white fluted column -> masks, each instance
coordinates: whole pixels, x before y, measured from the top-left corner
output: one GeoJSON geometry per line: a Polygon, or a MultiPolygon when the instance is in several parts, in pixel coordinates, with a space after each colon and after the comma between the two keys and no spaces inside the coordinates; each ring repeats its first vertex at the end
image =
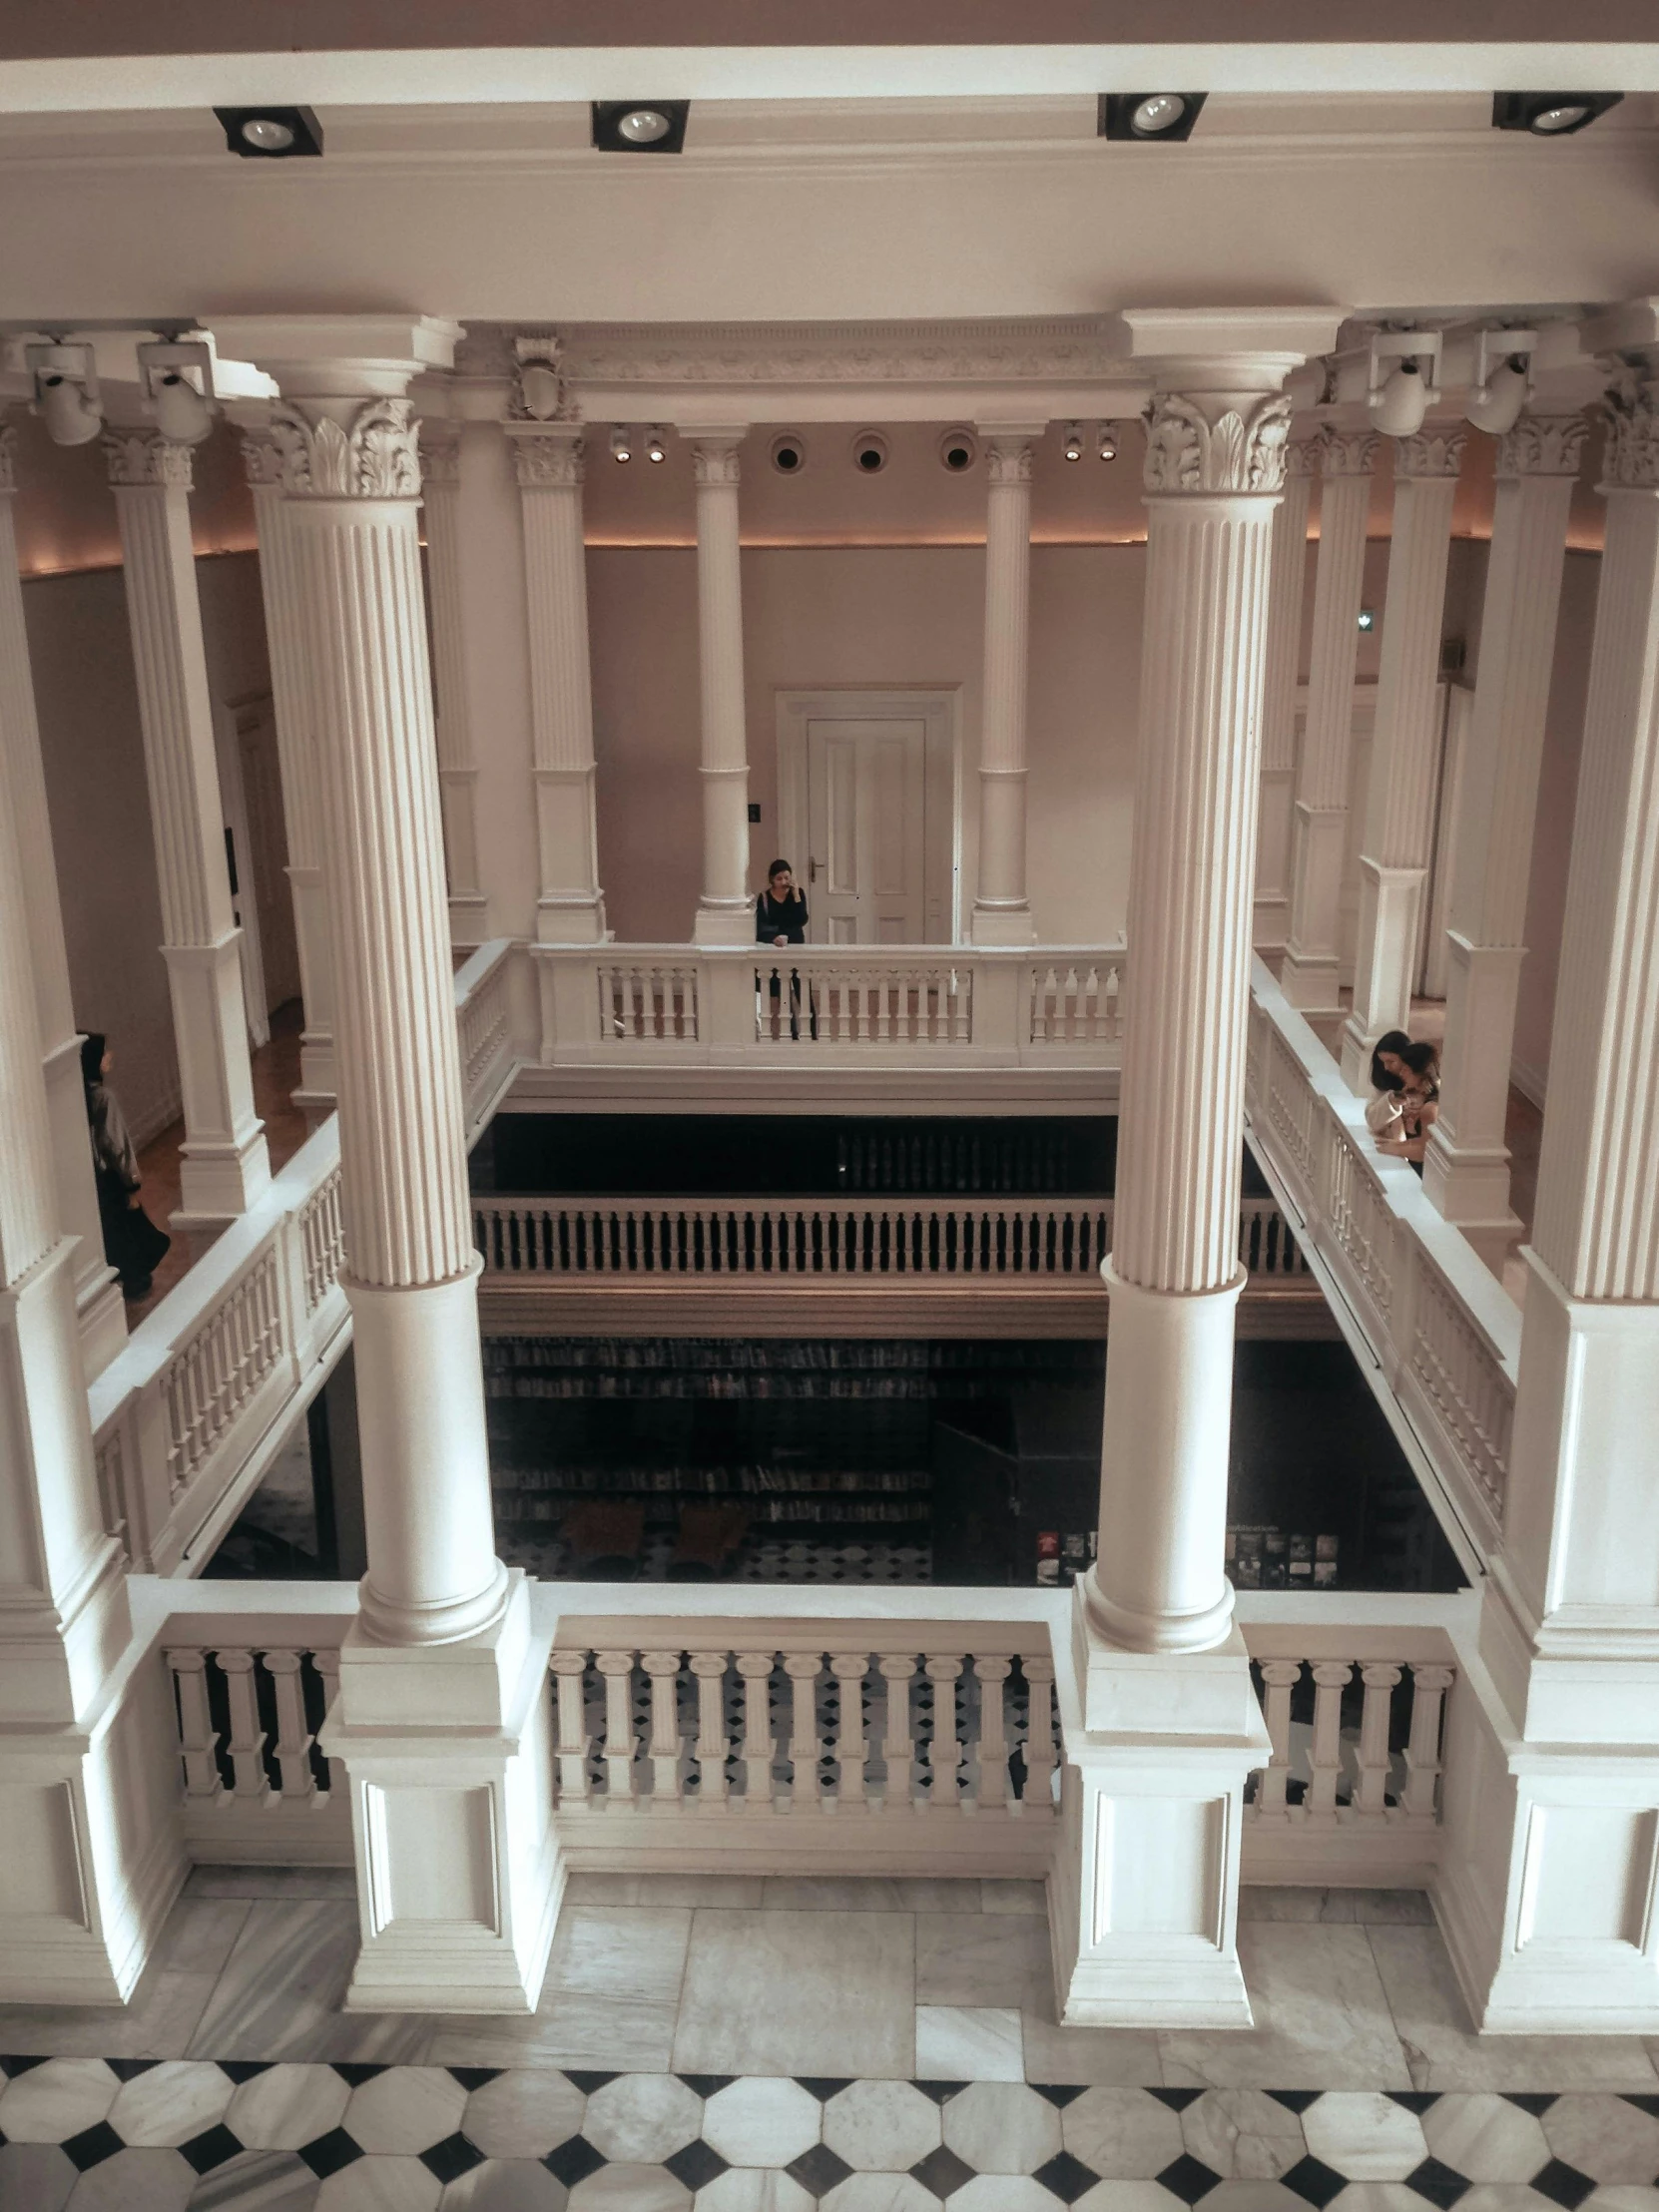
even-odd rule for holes
{"type": "Polygon", "coordinates": [[[310,726],[306,663],[297,602],[295,560],[285,521],[280,452],[264,421],[246,420],[243,453],[254,502],[287,846],[287,872],[295,924],[303,1020],[300,1044],[300,1084],[293,1097],[312,1123],[334,1109],[335,1093],[331,956],[325,892],[322,879],[315,735],[310,726]]]}
{"type": "MultiPolygon", "coordinates": [[[[43,1070],[28,889],[8,775],[0,777],[0,1795],[7,1872],[0,1882],[0,1994],[7,2002],[114,2002],[126,1997],[143,1962],[155,1900],[134,1893],[136,1865],[157,1842],[137,1790],[120,1789],[110,1756],[118,1722],[99,1710],[131,1631],[123,1557],[101,1514],[77,1322],[74,1239],[59,1234],[52,1115],[43,1070]]],[[[163,1857],[162,1886],[176,1888],[180,1875],[163,1857]]]]}
{"type": "Polygon", "coordinates": [[[740,467],[738,450],[747,428],[679,426],[693,446],[697,520],[704,856],[703,892],[694,924],[694,942],[741,945],[754,939],[754,918],[749,892],[748,787],[739,508],[740,467]]]}
{"type": "Polygon", "coordinates": [[[980,750],[978,887],[971,915],[970,941],[983,945],[1024,945],[1036,941],[1027,888],[1027,753],[1030,495],[1033,440],[1042,434],[1043,423],[979,425],[988,462],[983,685],[980,750]]]}
{"type": "Polygon", "coordinates": [[[1341,433],[1327,427],[1321,441],[1322,489],[1307,712],[1296,785],[1291,914],[1281,981],[1292,1003],[1305,1010],[1335,1012],[1339,1005],[1339,925],[1348,811],[1354,700],[1367,530],[1377,438],[1372,432],[1341,433]]]}
{"type": "Polygon", "coordinates": [[[428,415],[421,419],[419,434],[427,556],[426,569],[430,607],[435,729],[451,942],[458,947],[474,948],[487,938],[487,901],[480,879],[476,820],[476,765],[472,743],[459,510],[462,423],[428,415]]]}
{"type": "Polygon", "coordinates": [[[1361,897],[1352,1013],[1344,1028],[1341,1057],[1344,1075],[1353,1088],[1369,1096],[1371,1055],[1377,1039],[1390,1029],[1408,1030],[1411,993],[1431,844],[1440,754],[1437,684],[1453,506],[1466,432],[1432,427],[1395,441],[1393,507],[1377,706],[1360,853],[1361,897]]]}
{"type": "Polygon", "coordinates": [[[23,879],[39,1033],[42,1041],[57,1218],[68,1235],[78,1239],[73,1264],[81,1353],[89,1379],[97,1376],[126,1343],[125,1313],[118,1279],[105,1260],[95,1180],[87,1136],[79,1035],[72,997],[25,623],[14,525],[13,429],[0,429],[0,766],[9,789],[23,879]]]}
{"type": "Polygon", "coordinates": [[[1488,560],[1475,695],[1464,766],[1458,841],[1453,857],[1447,932],[1447,995],[1439,1112],[1424,1159],[1424,1193],[1498,1271],[1521,1224],[1510,1208],[1506,1117],[1535,818],[1571,500],[1588,425],[1581,415],[1525,415],[1499,442],[1494,518],[1488,560]]]}
{"type": "Polygon", "coordinates": [[[271,425],[280,448],[318,748],[323,869],[332,928],[346,1294],[352,1311],[367,1556],[358,1615],[341,1647],[339,1696],[324,1740],[350,1777],[363,1938],[347,2000],[353,2008],[533,2009],[558,1902],[543,1638],[536,1642],[523,1575],[508,1573],[495,1555],[472,1239],[418,531],[419,474],[408,382],[418,368],[450,365],[454,324],[348,317],[220,325],[220,345],[274,373],[282,392],[271,425]]]}
{"type": "Polygon", "coordinates": [[[1296,698],[1300,677],[1305,594],[1308,520],[1313,479],[1319,467],[1320,444],[1317,436],[1291,440],[1286,447],[1286,470],[1282,498],[1274,516],[1265,673],[1253,938],[1258,950],[1277,951],[1285,945],[1289,922],[1295,772],[1297,755],[1296,698]]]}
{"type": "Polygon", "coordinates": [[[536,935],[541,943],[596,943],[606,939],[604,903],[598,880],[594,746],[583,518],[584,430],[581,422],[510,422],[505,426],[514,454],[523,514],[532,698],[539,868],[536,935]]]}
{"type": "Polygon", "coordinates": [[[1278,392],[1290,370],[1333,341],[1334,316],[1165,310],[1125,314],[1133,345],[1155,354],[1145,464],[1148,546],[1128,928],[1137,953],[1126,999],[1114,1248],[1102,1271],[1110,1299],[1097,1562],[1075,1590],[1071,1659],[1080,1677],[1065,1730],[1066,1784],[1050,1894],[1059,2003],[1066,2024],[1249,2025],[1251,2016],[1235,1939],[1243,1788],[1269,1745],[1225,1573],[1225,1538],[1235,1310],[1243,1284],[1237,1232],[1260,747],[1273,533],[1291,406],[1278,392]],[[1187,332],[1215,357],[1168,359],[1187,332]]]}
{"type": "Polygon", "coordinates": [[[1492,1676],[1478,1732],[1465,1719],[1445,1865],[1436,1897],[1480,2026],[1504,2030],[1653,2032],[1659,2025],[1659,1963],[1651,1928],[1659,1855],[1659,299],[1588,325],[1586,350],[1645,343],[1643,366],[1618,372],[1603,466],[1607,513],[1563,926],[1545,1121],[1501,1536],[1482,1601],[1481,1651],[1492,1676]]]}
{"type": "Polygon", "coordinates": [[[173,1223],[184,1230],[215,1231],[246,1210],[270,1182],[265,1132],[254,1106],[240,939],[232,908],[213,725],[190,526],[191,450],[149,432],[109,432],[105,446],[119,517],[164,928],[163,956],[168,969],[186,1126],[181,1162],[181,1205],[173,1223]]]}

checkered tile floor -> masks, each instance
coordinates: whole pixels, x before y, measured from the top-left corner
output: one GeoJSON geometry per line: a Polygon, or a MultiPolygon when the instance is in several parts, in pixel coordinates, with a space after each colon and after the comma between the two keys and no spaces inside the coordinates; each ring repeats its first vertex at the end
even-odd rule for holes
{"type": "Polygon", "coordinates": [[[0,2212],[1027,2212],[1058,2205],[1098,2212],[1408,2212],[1412,2205],[1468,2212],[1659,2212],[1659,2096],[1639,2094],[1257,2091],[588,2072],[460,2067],[0,2057],[0,2212]]]}

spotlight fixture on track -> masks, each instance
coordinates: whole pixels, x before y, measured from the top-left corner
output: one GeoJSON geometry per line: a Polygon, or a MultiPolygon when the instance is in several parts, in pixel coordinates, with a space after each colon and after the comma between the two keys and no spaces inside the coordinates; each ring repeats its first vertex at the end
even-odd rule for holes
{"type": "Polygon", "coordinates": [[[1069,462],[1077,462],[1081,460],[1083,451],[1083,442],[1080,426],[1075,422],[1067,425],[1064,430],[1062,448],[1065,459],[1069,462]]]}
{"type": "Polygon", "coordinates": [[[1113,425],[1109,422],[1102,422],[1099,428],[1098,443],[1099,458],[1105,463],[1116,459],[1118,452],[1118,446],[1113,425]]]}
{"type": "Polygon", "coordinates": [[[648,461],[654,464],[665,462],[667,454],[667,449],[664,432],[659,428],[654,428],[647,433],[645,449],[648,461]]]}
{"type": "Polygon", "coordinates": [[[612,428],[610,435],[610,449],[613,459],[619,463],[627,463],[632,457],[632,443],[630,434],[626,426],[617,425],[612,428]]]}
{"type": "Polygon", "coordinates": [[[1501,131],[1520,131],[1544,138],[1563,138],[1581,131],[1622,101],[1622,93],[1498,93],[1493,96],[1492,126],[1501,131]]]}
{"type": "Polygon", "coordinates": [[[136,354],[146,410],[154,417],[163,436],[172,443],[194,445],[208,437],[216,411],[212,351],[204,340],[163,339],[138,344],[136,354]]]}
{"type": "Polygon", "coordinates": [[[591,104],[591,143],[596,150],[621,153],[676,154],[683,152],[690,107],[690,100],[635,100],[627,101],[596,101],[591,104]]]}
{"type": "Polygon", "coordinates": [[[1436,381],[1442,342],[1440,333],[1408,330],[1384,330],[1375,333],[1371,345],[1367,399],[1377,429],[1395,438],[1417,433],[1429,408],[1441,397],[1436,381]]]}
{"type": "Polygon", "coordinates": [[[1530,394],[1532,356],[1537,334],[1529,329],[1482,330],[1477,337],[1475,381],[1464,410],[1466,418],[1474,427],[1499,436],[1513,428],[1530,394]]]}
{"type": "Polygon", "coordinates": [[[27,344],[24,361],[32,377],[34,388],[33,411],[42,417],[53,443],[65,446],[85,445],[101,431],[104,421],[93,347],[87,343],[50,342],[27,344]]]}
{"type": "Polygon", "coordinates": [[[278,159],[322,156],[323,130],[314,112],[306,106],[270,106],[266,107],[215,107],[214,112],[226,132],[228,150],[242,157],[254,159],[278,159]]]}
{"type": "Polygon", "coordinates": [[[1098,95],[1097,135],[1116,142],[1171,143],[1188,141],[1208,95],[1204,93],[1159,92],[1098,95]]]}

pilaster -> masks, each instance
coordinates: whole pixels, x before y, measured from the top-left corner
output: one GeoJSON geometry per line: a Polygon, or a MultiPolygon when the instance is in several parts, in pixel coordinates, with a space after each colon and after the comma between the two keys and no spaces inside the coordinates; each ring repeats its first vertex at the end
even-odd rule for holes
{"type": "Polygon", "coordinates": [[[704,850],[704,888],[692,935],[699,944],[743,944],[753,940],[754,926],[749,890],[748,784],[739,520],[740,446],[747,428],[681,425],[679,433],[693,444],[697,518],[704,850]]]}
{"type": "Polygon", "coordinates": [[[173,1223],[182,1230],[213,1233],[243,1212],[268,1186],[271,1174],[263,1125],[255,1115],[239,935],[232,911],[215,744],[189,518],[192,451],[150,432],[109,432],[104,443],[119,517],[164,928],[163,956],[168,970],[187,1128],[181,1163],[181,1207],[173,1223]]]}
{"type": "Polygon", "coordinates": [[[255,507],[288,856],[287,864],[300,972],[303,1021],[300,1044],[300,1083],[294,1097],[312,1126],[334,1109],[335,1092],[331,957],[326,902],[320,861],[316,746],[307,693],[307,669],[299,630],[294,553],[286,528],[279,448],[267,428],[268,409],[261,405],[247,420],[242,449],[255,507]]]}
{"type": "Polygon", "coordinates": [[[27,640],[15,535],[14,430],[0,426],[0,765],[9,788],[23,882],[38,1026],[47,1094],[57,1218],[74,1244],[72,1265],[82,1357],[89,1379],[100,1373],[126,1345],[125,1313],[119,1283],[105,1259],[94,1174],[85,1129],[85,1096],[27,640]]]}
{"type": "Polygon", "coordinates": [[[1334,1013],[1339,1007],[1339,923],[1352,749],[1353,695],[1357,666],[1366,541],[1377,439],[1371,432],[1343,433],[1328,426],[1321,436],[1321,504],[1307,714],[1296,782],[1291,912],[1281,981],[1292,1003],[1305,1011],[1334,1013]]]}
{"type": "Polygon", "coordinates": [[[581,423],[528,420],[505,424],[513,450],[523,513],[530,651],[539,867],[537,941],[563,944],[604,942],[607,932],[598,875],[593,723],[583,520],[584,427],[581,423]]]}
{"type": "Polygon", "coordinates": [[[1027,753],[1030,491],[1033,442],[1045,425],[1035,423],[979,425],[987,459],[986,587],[979,785],[978,884],[970,924],[971,941],[983,945],[1020,945],[1036,941],[1027,890],[1027,753]]]}
{"type": "Polygon", "coordinates": [[[1496,1272],[1521,1225],[1510,1208],[1506,1116],[1537,794],[1556,634],[1568,516],[1587,425],[1581,415],[1523,416],[1499,442],[1494,516],[1482,620],[1480,661],[1463,771],[1463,792],[1447,918],[1447,995],[1439,1109],[1426,1152],[1422,1184],[1431,1204],[1460,1228],[1496,1272]]]}
{"type": "Polygon", "coordinates": [[[419,435],[427,552],[426,568],[430,607],[435,726],[451,939],[457,947],[472,948],[487,940],[487,901],[480,882],[476,819],[476,763],[473,748],[459,516],[462,424],[429,414],[421,419],[419,435]]]}
{"type": "Polygon", "coordinates": [[[1284,947],[1289,921],[1295,773],[1297,752],[1296,699],[1300,676],[1310,496],[1320,457],[1319,438],[1307,437],[1288,441],[1283,495],[1273,523],[1263,714],[1258,840],[1254,901],[1253,940],[1258,950],[1275,951],[1284,947]]]}
{"type": "Polygon", "coordinates": [[[1353,1008],[1342,1039],[1342,1067],[1351,1088],[1369,1093],[1371,1054],[1378,1038],[1391,1029],[1409,1030],[1410,999],[1432,835],[1440,750],[1437,680],[1453,505],[1466,437],[1463,429],[1434,426],[1395,441],[1393,510],[1378,698],[1361,847],[1361,898],[1353,1008]]]}

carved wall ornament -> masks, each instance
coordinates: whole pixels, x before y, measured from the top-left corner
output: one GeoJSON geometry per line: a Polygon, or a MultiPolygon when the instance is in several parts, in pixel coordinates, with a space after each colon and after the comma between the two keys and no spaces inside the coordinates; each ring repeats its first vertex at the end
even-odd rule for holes
{"type": "Polygon", "coordinates": [[[1426,429],[1394,440],[1394,473],[1396,478],[1454,478],[1459,475],[1467,437],[1465,429],[1426,429]]]}
{"type": "Polygon", "coordinates": [[[578,488],[585,478],[585,445],[581,436],[539,436],[514,429],[511,438],[518,483],[525,488],[578,488]]]}
{"type": "Polygon", "coordinates": [[[737,487],[741,480],[741,466],[736,444],[696,442],[693,451],[694,481],[699,488],[716,487],[737,487]]]}
{"type": "Polygon", "coordinates": [[[454,375],[463,378],[512,380],[516,373],[515,331],[507,325],[483,322],[475,323],[469,320],[463,336],[457,341],[454,352],[454,375]]]}
{"type": "Polygon", "coordinates": [[[255,488],[279,486],[282,479],[282,451],[268,429],[247,432],[240,441],[248,483],[255,488]]]}
{"type": "Polygon", "coordinates": [[[1359,476],[1371,473],[1379,445],[1379,435],[1373,431],[1341,432],[1326,426],[1320,438],[1321,472],[1325,477],[1359,476]]]}
{"type": "Polygon", "coordinates": [[[189,490],[193,485],[193,447],[168,441],[156,431],[107,431],[102,440],[112,487],[176,486],[189,490]]]}
{"type": "Polygon", "coordinates": [[[1144,475],[1145,487],[1152,492],[1270,493],[1281,489],[1292,402],[1284,395],[1266,395],[1243,414],[1229,407],[1212,421],[1198,400],[1178,393],[1158,393],[1144,412],[1147,442],[1144,475]]]}
{"type": "Polygon", "coordinates": [[[562,421],[578,419],[581,413],[574,400],[564,368],[564,340],[555,331],[515,340],[511,388],[506,411],[508,419],[530,421],[562,421]]]}
{"type": "Polygon", "coordinates": [[[1499,478],[1533,475],[1577,477],[1590,424],[1581,413],[1550,416],[1523,414],[1499,440],[1496,473],[1499,478]]]}
{"type": "Polygon", "coordinates": [[[293,403],[279,402],[274,409],[270,432],[282,451],[282,484],[289,495],[393,499],[419,497],[420,479],[412,405],[408,399],[378,396],[361,403],[346,428],[324,412],[313,418],[293,403]]]}
{"type": "Polygon", "coordinates": [[[1101,380],[1122,374],[1122,361],[1108,340],[1105,321],[1092,317],[1054,317],[1012,324],[925,322],[890,325],[847,323],[804,332],[799,326],[579,327],[568,331],[564,373],[577,385],[775,383],[794,384],[1052,381],[1101,380]]]}
{"type": "Polygon", "coordinates": [[[992,439],[987,439],[987,460],[988,482],[992,487],[1029,485],[1032,479],[1033,459],[1031,444],[1026,440],[992,439]]]}
{"type": "Polygon", "coordinates": [[[11,424],[0,424],[0,493],[15,490],[15,453],[18,440],[15,426],[11,424]]]}
{"type": "Polygon", "coordinates": [[[444,418],[421,418],[418,427],[418,451],[423,484],[452,485],[458,484],[461,424],[444,418]]]}
{"type": "Polygon", "coordinates": [[[1606,392],[1603,403],[1607,425],[1601,479],[1606,488],[1659,488],[1659,380],[1638,369],[1626,369],[1606,392]]]}

